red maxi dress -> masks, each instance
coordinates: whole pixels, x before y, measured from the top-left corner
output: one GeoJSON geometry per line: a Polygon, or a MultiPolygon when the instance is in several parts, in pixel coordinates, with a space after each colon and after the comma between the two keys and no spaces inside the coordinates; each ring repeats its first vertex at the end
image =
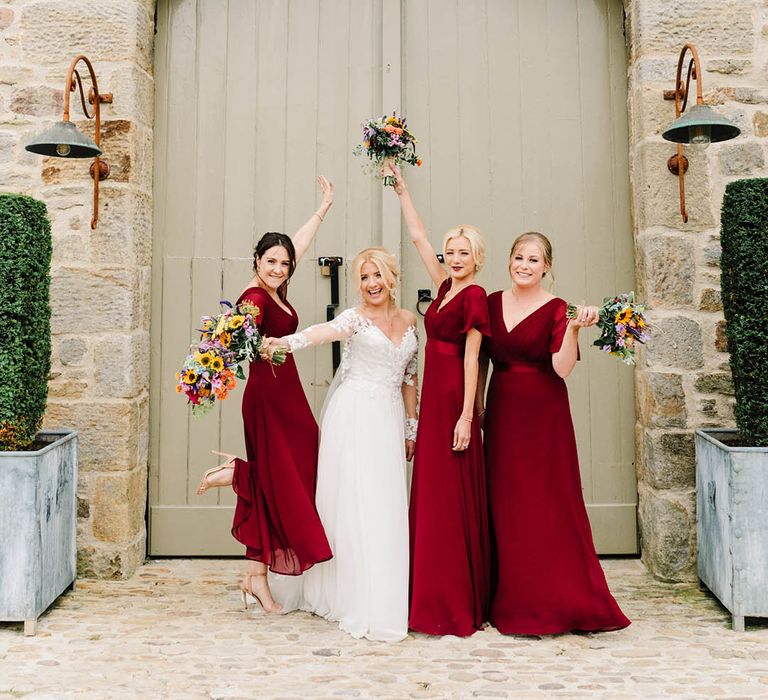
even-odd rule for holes
{"type": "MultiPolygon", "coordinates": [[[[297,576],[315,564],[330,559],[332,553],[315,506],[315,496],[319,437],[318,429],[300,382],[293,356],[289,354],[284,365],[276,366],[260,361],[251,363],[242,404],[247,460],[236,459],[233,477],[233,489],[238,496],[231,534],[246,547],[246,557],[265,563],[275,573],[297,576]]],[[[294,308],[289,314],[262,288],[248,288],[237,302],[249,301],[260,309],[256,322],[262,335],[277,337],[293,333],[299,324],[294,308]]]]}
{"type": "Polygon", "coordinates": [[[503,319],[501,291],[488,296],[492,335],[484,346],[493,362],[484,427],[493,549],[494,577],[490,621],[502,634],[555,634],[573,630],[592,631],[622,629],[630,624],[610,593],[594,547],[582,493],[577,451],[566,385],[552,368],[552,354],[560,349],[567,326],[565,300],[553,298],[508,330],[503,319]]]}
{"type": "Polygon", "coordinates": [[[411,562],[409,627],[416,631],[434,635],[468,636],[480,629],[486,618],[489,594],[490,562],[485,466],[479,425],[473,420],[470,444],[467,451],[452,451],[453,432],[463,408],[464,392],[463,355],[467,331],[474,328],[487,335],[489,331],[486,295],[481,286],[469,285],[438,310],[451,285],[449,279],[444,281],[425,315],[427,341],[418,433],[416,442],[409,514],[411,562]]]}

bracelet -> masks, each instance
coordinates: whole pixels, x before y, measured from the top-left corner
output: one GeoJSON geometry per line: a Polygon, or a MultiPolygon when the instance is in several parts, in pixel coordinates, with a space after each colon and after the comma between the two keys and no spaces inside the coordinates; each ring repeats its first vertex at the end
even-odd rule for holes
{"type": "Polygon", "coordinates": [[[464,417],[466,416],[461,415],[460,418],[460,420],[464,420],[470,423],[472,423],[473,418],[464,417]]]}
{"type": "Polygon", "coordinates": [[[319,214],[320,213],[315,212],[313,215],[313,216],[317,216],[320,220],[322,222],[324,221],[324,217],[319,214]]]}

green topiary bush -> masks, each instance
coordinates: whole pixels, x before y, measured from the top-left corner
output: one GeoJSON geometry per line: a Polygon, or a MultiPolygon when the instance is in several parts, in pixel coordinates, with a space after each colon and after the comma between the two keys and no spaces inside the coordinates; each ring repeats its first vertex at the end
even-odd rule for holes
{"type": "Polygon", "coordinates": [[[721,284],[726,326],[726,334],[736,397],[736,423],[742,438],[749,446],[768,446],[768,179],[749,179],[728,183],[722,205],[721,228],[722,260],[721,284]]]}
{"type": "Polygon", "coordinates": [[[31,445],[40,426],[46,406],[51,347],[49,289],[52,246],[50,224],[44,204],[28,196],[0,193],[0,450],[24,450],[31,445]]]}

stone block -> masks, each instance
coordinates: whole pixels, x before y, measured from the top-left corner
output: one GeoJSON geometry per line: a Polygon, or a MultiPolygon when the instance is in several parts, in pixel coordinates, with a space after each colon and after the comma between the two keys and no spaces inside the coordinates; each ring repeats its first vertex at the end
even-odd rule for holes
{"type": "Polygon", "coordinates": [[[722,303],[721,293],[719,289],[705,288],[700,295],[699,308],[704,311],[722,311],[723,308],[722,303]]]}
{"type": "Polygon", "coordinates": [[[697,375],[694,381],[694,388],[699,392],[711,394],[716,393],[730,396],[734,394],[734,390],[733,381],[730,373],[724,372],[722,373],[706,373],[697,375]]]}
{"type": "Polygon", "coordinates": [[[639,420],[646,425],[658,427],[673,427],[682,428],[686,426],[687,415],[682,377],[680,374],[653,372],[637,372],[636,379],[639,420]]]}
{"type": "Polygon", "coordinates": [[[152,245],[152,201],[150,195],[134,190],[109,185],[104,190],[103,202],[98,229],[91,232],[91,259],[93,263],[126,267],[147,266],[151,263],[152,245]]]}
{"type": "Polygon", "coordinates": [[[143,530],[132,542],[119,545],[106,545],[96,542],[85,544],[80,540],[78,546],[78,560],[77,564],[78,578],[92,578],[122,580],[129,579],[146,558],[146,535],[143,530]]]}
{"type": "Polygon", "coordinates": [[[131,120],[151,128],[154,122],[154,82],[152,74],[141,67],[134,64],[128,66],[120,66],[109,75],[105,84],[107,89],[113,93],[114,99],[112,108],[115,114],[128,115],[131,120]]]}
{"type": "Polygon", "coordinates": [[[138,314],[138,276],[136,271],[65,268],[55,269],[51,284],[52,333],[71,333],[74,329],[81,333],[115,332],[131,330],[146,324],[146,317],[138,314]]]}
{"type": "Polygon", "coordinates": [[[88,377],[87,373],[82,369],[78,368],[64,372],[52,372],[49,378],[48,391],[49,397],[56,398],[66,397],[69,398],[79,398],[86,394],[89,386],[88,377]]]}
{"type": "Polygon", "coordinates": [[[719,352],[728,352],[727,339],[725,332],[726,323],[724,320],[717,323],[715,329],[715,349],[719,352]]]}
{"type": "MultiPolygon", "coordinates": [[[[79,0],[74,11],[70,3],[48,0],[29,4],[22,8],[20,38],[24,61],[30,63],[68,65],[75,53],[72,47],[76,47],[91,58],[99,57],[94,67],[98,78],[100,72],[99,61],[138,61],[147,68],[151,68],[152,24],[145,7],[136,0],[79,0]]],[[[62,68],[62,81],[66,69],[62,68]]]]}
{"type": "Polygon", "coordinates": [[[132,541],[143,530],[147,480],[146,469],[142,467],[128,472],[97,475],[94,479],[94,488],[91,506],[93,513],[93,534],[96,539],[103,542],[122,543],[132,541]]]}
{"type": "Polygon", "coordinates": [[[702,249],[704,262],[707,266],[720,268],[722,250],[720,242],[718,240],[704,246],[702,249]]]}
{"type": "Polygon", "coordinates": [[[647,346],[646,356],[649,366],[656,368],[666,367],[678,369],[696,369],[703,366],[702,330],[696,320],[680,315],[662,318],[651,318],[652,340],[647,346]]]}
{"type": "Polygon", "coordinates": [[[23,115],[49,117],[53,115],[61,115],[63,111],[63,90],[41,85],[39,86],[29,86],[17,88],[12,92],[10,104],[11,111],[23,115]]]}
{"type": "Polygon", "coordinates": [[[753,116],[752,120],[753,130],[754,134],[759,137],[764,137],[768,136],[768,113],[757,111],[753,116]]]}
{"type": "Polygon", "coordinates": [[[10,27],[13,22],[15,16],[14,9],[7,7],[2,7],[0,10],[0,30],[4,30],[10,27]]]}
{"type": "Polygon", "coordinates": [[[694,2],[637,2],[633,29],[635,33],[636,51],[639,56],[654,53],[678,55],[683,45],[695,37],[694,42],[701,56],[727,56],[733,58],[752,55],[758,27],[754,21],[753,3],[748,0],[698,0],[694,2]]]}
{"type": "Polygon", "coordinates": [[[5,85],[18,86],[22,84],[31,82],[35,78],[35,73],[31,67],[20,65],[0,65],[0,84],[5,85]]]}
{"type": "Polygon", "coordinates": [[[695,485],[695,458],[693,433],[689,432],[683,433],[654,431],[646,430],[644,437],[645,471],[647,482],[651,487],[658,489],[691,488],[695,485]]]}
{"type": "Polygon", "coordinates": [[[764,154],[762,146],[755,142],[745,142],[720,147],[719,158],[720,173],[727,176],[745,176],[756,177],[762,174],[765,164],[764,154]]]}
{"type": "Polygon", "coordinates": [[[693,493],[659,492],[644,485],[639,488],[639,514],[642,560],[650,572],[659,579],[674,582],[695,580],[695,522],[693,493]]]}
{"type": "Polygon", "coordinates": [[[90,505],[88,499],[77,495],[77,517],[80,519],[88,519],[90,516],[90,505]]]}
{"type": "Polygon", "coordinates": [[[705,61],[704,69],[706,72],[726,74],[727,75],[738,75],[746,73],[751,70],[752,63],[750,59],[727,58],[713,59],[705,61]]]}
{"type": "Polygon", "coordinates": [[[674,236],[666,234],[646,234],[638,237],[638,251],[640,255],[639,275],[643,277],[646,302],[654,308],[676,308],[690,306],[693,301],[694,279],[694,267],[693,262],[694,252],[693,241],[688,236],[674,236]]]}
{"type": "Polygon", "coordinates": [[[131,398],[148,388],[149,368],[149,335],[147,331],[138,331],[133,333],[107,336],[94,342],[94,382],[93,393],[98,396],[118,398],[131,398]]]}
{"type": "Polygon", "coordinates": [[[82,472],[95,471],[122,471],[135,469],[137,462],[138,428],[138,402],[127,400],[113,401],[89,399],[76,401],[50,397],[44,419],[44,426],[51,429],[74,428],[79,431],[79,468],[82,472]]]}
{"type": "Polygon", "coordinates": [[[678,178],[667,169],[667,159],[676,153],[676,145],[660,141],[647,141],[638,146],[633,181],[636,200],[635,207],[638,229],[643,230],[655,226],[661,226],[675,230],[688,231],[712,229],[717,226],[712,199],[712,189],[709,177],[706,148],[686,146],[683,152],[690,162],[686,178],[686,199],[689,221],[684,224],[680,212],[678,178]]]}
{"type": "Polygon", "coordinates": [[[88,361],[88,342],[83,338],[78,336],[66,335],[60,335],[52,337],[52,357],[54,362],[58,362],[65,366],[80,366],[88,361]]]}
{"type": "Polygon", "coordinates": [[[15,150],[19,142],[18,136],[14,132],[6,131],[0,131],[0,163],[6,163],[15,160],[16,155],[15,150]]]}

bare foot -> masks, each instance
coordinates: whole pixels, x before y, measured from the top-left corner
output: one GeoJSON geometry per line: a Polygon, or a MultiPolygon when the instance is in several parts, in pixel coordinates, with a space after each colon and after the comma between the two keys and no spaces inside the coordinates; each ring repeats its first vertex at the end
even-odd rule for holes
{"type": "Polygon", "coordinates": [[[240,585],[243,596],[244,606],[247,610],[246,594],[254,598],[267,613],[281,613],[283,610],[282,606],[273,599],[269,587],[266,573],[247,573],[240,585]]]}

